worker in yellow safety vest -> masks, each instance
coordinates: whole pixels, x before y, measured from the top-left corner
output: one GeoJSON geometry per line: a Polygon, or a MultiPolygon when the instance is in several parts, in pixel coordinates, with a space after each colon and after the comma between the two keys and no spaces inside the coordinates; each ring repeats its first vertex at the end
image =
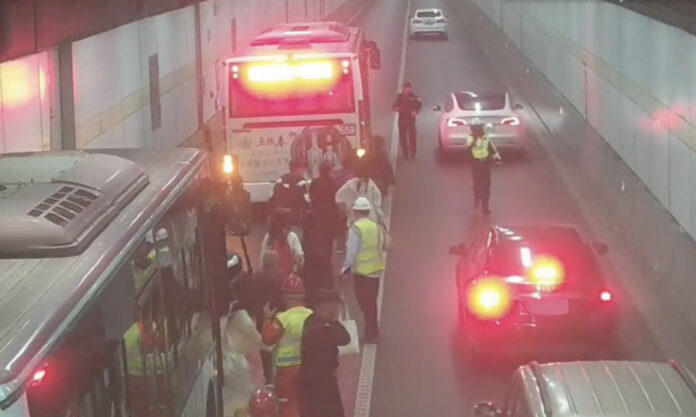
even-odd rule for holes
{"type": "Polygon", "coordinates": [[[490,214],[489,199],[490,201],[491,173],[491,163],[501,161],[500,156],[490,138],[485,132],[483,124],[479,121],[475,120],[470,129],[471,132],[467,139],[467,145],[471,151],[472,159],[472,170],[474,205],[474,210],[482,207],[484,214],[490,214]]]}
{"type": "Polygon", "coordinates": [[[262,330],[262,339],[265,344],[275,346],[274,357],[275,375],[274,384],[280,407],[278,417],[299,417],[301,349],[301,342],[305,320],[312,314],[312,310],[306,307],[304,302],[305,288],[301,278],[297,275],[291,274],[282,278],[281,289],[287,310],[276,314],[267,304],[264,312],[265,318],[262,330]]]}
{"type": "Polygon", "coordinates": [[[355,200],[352,208],[356,219],[349,231],[346,254],[342,269],[342,273],[344,277],[352,275],[355,293],[359,305],[364,316],[365,326],[365,343],[375,343],[379,335],[377,319],[377,299],[381,277],[386,267],[384,253],[387,247],[387,241],[388,237],[382,225],[368,218],[372,208],[368,198],[360,197],[355,200]]]}
{"type": "Polygon", "coordinates": [[[155,323],[149,320],[142,322],[138,320],[129,327],[123,336],[126,358],[126,366],[128,373],[128,388],[133,417],[146,416],[150,415],[150,407],[155,406],[165,401],[166,390],[165,375],[167,367],[163,341],[155,323]]]}

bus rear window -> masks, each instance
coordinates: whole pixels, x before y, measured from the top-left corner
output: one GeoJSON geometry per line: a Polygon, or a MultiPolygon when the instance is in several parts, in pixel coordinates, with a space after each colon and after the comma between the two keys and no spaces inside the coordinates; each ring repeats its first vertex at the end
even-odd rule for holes
{"type": "Polygon", "coordinates": [[[348,113],[355,113],[355,100],[353,78],[348,67],[343,67],[340,61],[321,61],[302,65],[272,64],[248,64],[244,66],[233,65],[229,79],[229,117],[234,118],[246,118],[303,115],[348,113]]]}

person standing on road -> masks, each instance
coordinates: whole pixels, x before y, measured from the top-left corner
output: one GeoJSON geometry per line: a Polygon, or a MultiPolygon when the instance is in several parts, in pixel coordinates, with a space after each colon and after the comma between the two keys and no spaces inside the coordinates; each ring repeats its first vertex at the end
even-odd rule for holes
{"type": "Polygon", "coordinates": [[[421,109],[422,105],[420,98],[412,92],[410,83],[406,82],[403,86],[402,92],[397,97],[393,105],[393,110],[398,112],[398,117],[399,139],[403,155],[406,159],[415,157],[416,151],[416,116],[421,109]]]}
{"type": "Polygon", "coordinates": [[[474,211],[482,206],[484,214],[490,214],[490,209],[489,205],[491,181],[491,167],[492,163],[502,160],[489,137],[485,132],[483,124],[476,122],[469,127],[471,132],[467,139],[467,145],[471,151],[472,159],[472,171],[474,202],[474,211]]]}
{"type": "Polygon", "coordinates": [[[339,364],[338,355],[338,347],[350,344],[350,335],[340,322],[339,317],[343,300],[338,292],[334,290],[322,290],[316,294],[314,313],[307,318],[304,325],[301,353],[302,359],[301,379],[302,383],[302,404],[301,408],[303,417],[345,417],[336,373],[339,364]]]}
{"type": "Polygon", "coordinates": [[[305,320],[313,311],[306,307],[304,301],[305,290],[303,282],[299,276],[293,274],[284,278],[281,286],[287,310],[278,314],[268,306],[264,310],[265,319],[262,334],[262,339],[265,344],[270,346],[275,345],[274,356],[275,374],[274,385],[280,404],[279,417],[299,417],[300,387],[301,343],[305,320]]]}
{"type": "Polygon", "coordinates": [[[355,200],[353,207],[354,216],[357,220],[353,223],[349,231],[346,254],[341,271],[344,277],[352,275],[356,297],[364,316],[365,328],[365,342],[375,343],[379,335],[377,320],[377,301],[380,279],[386,267],[384,256],[384,252],[387,248],[387,241],[385,232],[381,225],[369,218],[372,207],[369,201],[362,196],[355,200]]]}
{"type": "Polygon", "coordinates": [[[367,199],[371,206],[370,219],[381,224],[383,219],[383,214],[381,209],[382,203],[382,195],[379,189],[375,183],[370,177],[370,172],[365,160],[361,160],[357,167],[357,177],[349,180],[337,191],[335,198],[336,203],[342,208],[347,215],[348,219],[348,226],[352,225],[356,219],[351,211],[354,203],[359,197],[363,197],[367,199]]]}
{"type": "Polygon", "coordinates": [[[307,165],[305,161],[297,160],[291,160],[289,164],[290,172],[284,174],[279,178],[274,186],[272,195],[269,200],[269,206],[272,215],[275,212],[285,214],[291,225],[301,226],[302,218],[309,207],[308,186],[306,178],[307,165]]]}
{"type": "Polygon", "coordinates": [[[265,252],[271,250],[277,253],[278,259],[278,270],[283,278],[302,267],[304,260],[304,253],[302,245],[299,238],[295,232],[291,230],[286,217],[283,213],[274,212],[269,219],[269,232],[264,236],[261,247],[261,264],[263,264],[263,259],[265,252]]]}
{"type": "Polygon", "coordinates": [[[380,190],[383,199],[388,193],[389,187],[395,185],[395,180],[394,171],[385,148],[385,138],[379,135],[373,135],[371,151],[365,156],[370,173],[370,177],[373,179],[380,190]]]}

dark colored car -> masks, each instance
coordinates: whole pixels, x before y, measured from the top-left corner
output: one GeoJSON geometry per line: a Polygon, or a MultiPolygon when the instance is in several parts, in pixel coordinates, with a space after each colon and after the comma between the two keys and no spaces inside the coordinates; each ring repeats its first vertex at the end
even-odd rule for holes
{"type": "Polygon", "coordinates": [[[461,244],[450,249],[450,253],[459,256],[456,273],[460,316],[466,333],[469,352],[474,358],[485,352],[489,354],[503,353],[518,342],[547,343],[580,341],[595,349],[613,349],[612,339],[615,335],[616,309],[614,297],[597,263],[596,254],[605,254],[608,249],[605,244],[591,243],[573,226],[533,226],[491,226],[476,234],[469,245],[461,244]]]}

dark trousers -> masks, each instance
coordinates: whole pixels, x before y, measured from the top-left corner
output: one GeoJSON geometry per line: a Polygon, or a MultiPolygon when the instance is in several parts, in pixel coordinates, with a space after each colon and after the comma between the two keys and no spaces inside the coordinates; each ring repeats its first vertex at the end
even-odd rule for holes
{"type": "Polygon", "coordinates": [[[302,384],[302,394],[301,411],[302,417],[344,417],[344,411],[337,379],[335,373],[321,377],[308,379],[304,378],[302,384]]]}
{"type": "Polygon", "coordinates": [[[489,204],[491,181],[491,175],[490,162],[486,161],[478,161],[474,160],[472,163],[472,167],[473,189],[474,201],[477,207],[481,202],[485,210],[489,209],[489,204]]]}
{"type": "Polygon", "coordinates": [[[270,385],[273,381],[273,354],[270,352],[264,350],[260,350],[260,354],[263,371],[265,383],[270,385]]]}
{"type": "Polygon", "coordinates": [[[416,127],[415,118],[405,118],[399,117],[398,125],[399,131],[399,140],[403,156],[407,158],[416,154],[417,147],[416,142],[416,127]]]}
{"type": "Polygon", "coordinates": [[[380,278],[369,277],[361,275],[353,274],[354,284],[354,289],[357,301],[364,316],[365,328],[365,337],[374,337],[379,334],[377,320],[377,300],[380,282],[380,278]]]}

